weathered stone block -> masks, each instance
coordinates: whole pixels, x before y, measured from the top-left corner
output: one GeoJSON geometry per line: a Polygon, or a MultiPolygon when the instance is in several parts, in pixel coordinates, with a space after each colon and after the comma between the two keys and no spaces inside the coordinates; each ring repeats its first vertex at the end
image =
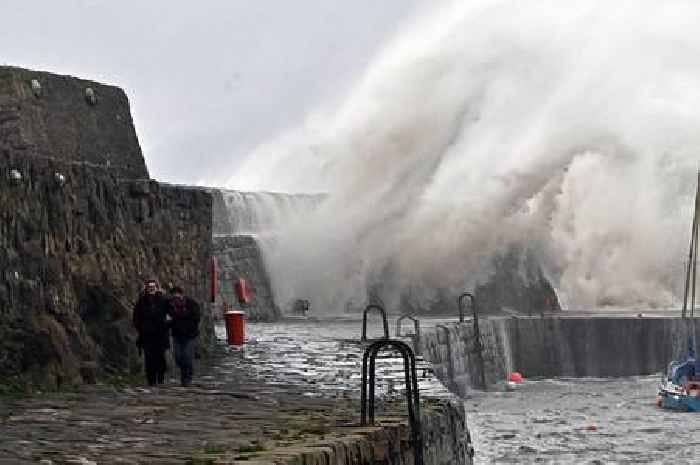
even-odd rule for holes
{"type": "Polygon", "coordinates": [[[128,100],[124,92],[118,88],[72,77],[5,66],[0,67],[0,130],[11,129],[12,135],[5,134],[6,143],[12,148],[30,155],[55,158],[66,161],[80,161],[108,168],[115,176],[125,178],[149,178],[148,173],[134,129],[129,108],[128,100]],[[96,96],[96,103],[92,106],[85,101],[85,90],[89,86],[96,96]],[[36,80],[41,86],[41,95],[37,97],[32,89],[32,80],[36,80]]]}

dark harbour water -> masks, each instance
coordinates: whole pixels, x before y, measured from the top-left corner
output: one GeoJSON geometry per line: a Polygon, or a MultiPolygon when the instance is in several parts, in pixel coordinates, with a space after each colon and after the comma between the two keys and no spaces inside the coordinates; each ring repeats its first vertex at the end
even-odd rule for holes
{"type": "Polygon", "coordinates": [[[654,404],[655,395],[661,374],[652,376],[612,379],[565,379],[526,381],[510,392],[490,392],[477,394],[465,402],[470,430],[476,451],[476,464],[526,464],[531,463],[554,464],[636,464],[641,463],[700,464],[700,414],[671,412],[659,409],[654,404]]]}

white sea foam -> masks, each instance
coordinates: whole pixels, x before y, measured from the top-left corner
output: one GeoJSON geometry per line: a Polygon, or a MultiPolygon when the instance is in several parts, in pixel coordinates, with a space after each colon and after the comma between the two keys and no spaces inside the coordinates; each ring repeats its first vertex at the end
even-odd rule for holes
{"type": "Polygon", "coordinates": [[[533,249],[569,307],[618,306],[669,306],[679,294],[690,227],[692,197],[700,143],[700,65],[699,3],[691,1],[508,1],[450,1],[407,26],[379,54],[340,108],[321,108],[298,127],[257,148],[231,178],[230,187],[295,192],[327,192],[329,196],[310,218],[286,224],[274,249],[266,252],[279,298],[311,297],[319,307],[341,310],[348,298],[360,296],[371,278],[391,268],[394,280],[385,285],[395,288],[471,287],[487,275],[492,255],[514,244],[533,249]]]}

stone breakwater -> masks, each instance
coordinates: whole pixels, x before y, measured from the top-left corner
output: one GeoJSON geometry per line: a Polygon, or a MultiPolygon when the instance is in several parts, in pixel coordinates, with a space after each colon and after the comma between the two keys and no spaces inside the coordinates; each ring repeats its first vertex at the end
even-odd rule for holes
{"type": "MultiPolygon", "coordinates": [[[[5,400],[0,403],[0,455],[13,463],[138,464],[192,463],[197,464],[272,464],[367,465],[376,464],[413,465],[413,459],[405,410],[397,383],[387,381],[403,371],[392,357],[380,359],[382,401],[379,405],[377,426],[359,427],[359,377],[362,346],[351,339],[356,335],[358,323],[305,323],[299,324],[258,324],[249,326],[250,344],[240,349],[221,347],[212,364],[200,372],[193,389],[173,387],[174,379],[158,390],[100,385],[82,387],[75,392],[47,394],[18,400],[5,400]]],[[[464,408],[451,397],[431,374],[428,365],[422,365],[422,422],[426,465],[470,464],[464,408]]]]}
{"type": "MultiPolygon", "coordinates": [[[[517,370],[527,377],[617,377],[652,374],[664,371],[670,360],[687,352],[687,335],[692,332],[697,334],[700,327],[700,319],[685,320],[671,316],[612,316],[561,316],[541,318],[488,318],[480,320],[483,349],[484,371],[487,385],[503,382],[509,372],[517,370]]],[[[474,348],[475,341],[472,321],[461,324],[447,324],[446,329],[425,331],[422,336],[421,350],[426,359],[432,362],[436,375],[455,392],[463,396],[476,386],[479,374],[478,360],[474,348]]]]}
{"type": "Polygon", "coordinates": [[[252,300],[243,307],[249,319],[253,321],[273,321],[280,317],[280,311],[274,300],[273,291],[267,271],[265,267],[261,249],[258,243],[254,237],[245,235],[223,236],[216,235],[213,239],[212,253],[217,257],[219,269],[220,287],[215,304],[217,319],[221,316],[224,303],[231,305],[236,309],[241,309],[235,291],[235,284],[239,278],[245,279],[252,290],[252,300]]]}

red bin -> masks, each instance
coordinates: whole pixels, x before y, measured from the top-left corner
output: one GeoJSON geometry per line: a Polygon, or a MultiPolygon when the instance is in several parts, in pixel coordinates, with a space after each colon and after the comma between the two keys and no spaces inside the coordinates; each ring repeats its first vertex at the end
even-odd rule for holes
{"type": "Polygon", "coordinates": [[[241,311],[229,311],[224,314],[226,327],[228,345],[243,345],[245,342],[245,313],[241,311]]]}

